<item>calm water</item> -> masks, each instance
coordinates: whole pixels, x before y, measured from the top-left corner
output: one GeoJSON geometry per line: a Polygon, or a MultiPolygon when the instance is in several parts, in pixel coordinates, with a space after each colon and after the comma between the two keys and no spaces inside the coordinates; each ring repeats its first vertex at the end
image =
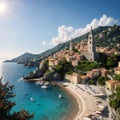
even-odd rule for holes
{"type": "Polygon", "coordinates": [[[3,81],[8,81],[15,86],[14,89],[16,96],[14,99],[15,103],[16,101],[16,105],[13,109],[13,111],[16,111],[24,108],[25,109],[29,111],[30,113],[34,113],[35,117],[34,120],[64,120],[64,118],[68,113],[71,107],[70,105],[72,102],[69,95],[61,89],[57,87],[53,86],[49,86],[49,90],[41,89],[42,88],[38,85],[33,84],[35,83],[29,82],[25,82],[22,80],[22,76],[23,76],[34,70],[36,68],[29,68],[25,67],[22,65],[14,63],[4,63],[0,65],[0,75],[1,73],[4,78],[3,81]],[[58,96],[60,94],[65,97],[63,99],[59,99],[58,96]],[[35,102],[32,102],[30,99],[32,96],[35,100],[35,102]],[[25,93],[26,92],[29,94],[25,95],[25,93]]]}

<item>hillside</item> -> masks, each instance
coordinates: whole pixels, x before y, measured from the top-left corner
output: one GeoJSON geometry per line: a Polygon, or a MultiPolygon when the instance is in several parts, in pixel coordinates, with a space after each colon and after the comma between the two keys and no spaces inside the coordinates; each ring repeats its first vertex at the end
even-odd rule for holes
{"type": "MultiPolygon", "coordinates": [[[[96,45],[99,46],[105,47],[109,46],[111,48],[117,48],[115,49],[120,50],[119,46],[120,44],[120,26],[114,25],[113,27],[107,26],[103,27],[99,27],[93,30],[95,37],[96,45]]],[[[20,56],[9,61],[10,62],[16,62],[24,64],[28,66],[38,66],[40,61],[45,58],[55,53],[56,52],[69,47],[69,45],[70,41],[66,42],[62,44],[60,44],[55,47],[44,52],[37,55],[32,54],[28,53],[26,53],[20,56]]],[[[85,34],[79,37],[72,40],[73,44],[82,40],[87,39],[88,35],[88,33],[85,34]]]]}

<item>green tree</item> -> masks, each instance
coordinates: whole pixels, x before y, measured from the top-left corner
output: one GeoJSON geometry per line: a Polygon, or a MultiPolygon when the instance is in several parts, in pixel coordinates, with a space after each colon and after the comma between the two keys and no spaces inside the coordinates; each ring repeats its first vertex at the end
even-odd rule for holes
{"type": "Polygon", "coordinates": [[[92,62],[85,60],[81,60],[77,66],[75,67],[77,71],[78,70],[85,71],[89,71],[95,68],[99,68],[99,64],[96,62],[92,62]]]}
{"type": "Polygon", "coordinates": [[[12,91],[13,87],[13,85],[9,85],[9,84],[8,82],[4,84],[3,85],[1,78],[0,81],[0,120],[31,120],[29,119],[33,118],[33,114],[29,114],[27,111],[23,110],[17,112],[11,113],[11,110],[12,108],[15,104],[16,103],[10,100],[10,99],[14,97],[15,97],[15,95],[12,91]]]}
{"type": "Polygon", "coordinates": [[[110,106],[117,111],[118,110],[120,109],[120,88],[117,88],[116,91],[117,92],[115,92],[111,95],[110,96],[110,106]]]}
{"type": "Polygon", "coordinates": [[[92,79],[90,79],[88,83],[91,84],[95,84],[95,81],[92,79]]]}
{"type": "Polygon", "coordinates": [[[60,75],[61,78],[64,78],[65,73],[69,72],[73,70],[73,66],[72,66],[71,62],[67,62],[67,60],[65,59],[59,63],[55,68],[56,72],[60,75]]]}
{"type": "Polygon", "coordinates": [[[98,62],[100,63],[101,67],[106,67],[107,62],[107,58],[108,56],[104,53],[99,53],[99,58],[98,62]]]}
{"type": "Polygon", "coordinates": [[[98,84],[102,85],[105,85],[105,81],[108,79],[105,77],[99,77],[97,78],[98,84]]]}
{"type": "Polygon", "coordinates": [[[114,79],[120,81],[120,74],[115,74],[115,75],[114,79]]]}
{"type": "Polygon", "coordinates": [[[119,60],[120,62],[120,55],[110,55],[112,56],[108,57],[107,62],[107,67],[110,68],[117,67],[118,65],[119,60]]]}
{"type": "Polygon", "coordinates": [[[78,49],[77,49],[74,47],[71,49],[75,52],[79,52],[78,49]]]}

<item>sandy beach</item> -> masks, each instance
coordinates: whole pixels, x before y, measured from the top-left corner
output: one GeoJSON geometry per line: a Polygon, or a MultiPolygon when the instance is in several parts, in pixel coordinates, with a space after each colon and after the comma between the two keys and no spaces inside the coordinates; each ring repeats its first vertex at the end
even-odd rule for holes
{"type": "MultiPolygon", "coordinates": [[[[74,96],[77,102],[77,107],[73,107],[73,111],[71,111],[71,113],[67,120],[84,120],[85,116],[89,114],[95,113],[96,112],[98,108],[98,104],[97,101],[101,101],[101,103],[104,102],[98,99],[100,98],[96,98],[94,94],[102,92],[97,88],[99,87],[91,86],[95,89],[93,90],[97,90],[94,92],[92,91],[90,87],[89,89],[89,85],[88,87],[85,85],[77,85],[70,83],[64,82],[66,83],[61,83],[67,86],[65,87],[71,94],[72,95],[74,96]]],[[[101,104],[102,105],[105,103],[101,104]]]]}
{"type": "MultiPolygon", "coordinates": [[[[71,106],[72,109],[71,109],[69,114],[65,116],[68,116],[62,119],[64,120],[84,120],[85,117],[90,114],[96,114],[96,111],[102,107],[106,104],[104,100],[100,99],[97,95],[103,94],[103,93],[98,86],[90,85],[79,84],[75,84],[67,82],[60,82],[52,81],[54,82],[50,82],[50,84],[55,85],[61,86],[63,90],[64,88],[65,90],[70,96],[73,102],[72,102],[73,104],[71,106]],[[66,87],[63,87],[64,86],[66,87]]],[[[32,81],[38,81],[41,79],[35,79],[32,81]]]]}

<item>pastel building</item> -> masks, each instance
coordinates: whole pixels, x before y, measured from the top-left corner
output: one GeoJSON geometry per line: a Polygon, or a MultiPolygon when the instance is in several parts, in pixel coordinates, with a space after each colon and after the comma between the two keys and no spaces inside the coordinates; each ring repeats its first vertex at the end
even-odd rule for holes
{"type": "Polygon", "coordinates": [[[106,88],[113,92],[114,90],[115,92],[116,88],[120,87],[120,81],[114,80],[108,80],[110,81],[106,81],[106,88]]]}
{"type": "Polygon", "coordinates": [[[80,83],[80,75],[77,73],[73,73],[71,74],[66,74],[65,76],[65,80],[69,81],[69,82],[77,84],[78,83],[80,83]]]}

